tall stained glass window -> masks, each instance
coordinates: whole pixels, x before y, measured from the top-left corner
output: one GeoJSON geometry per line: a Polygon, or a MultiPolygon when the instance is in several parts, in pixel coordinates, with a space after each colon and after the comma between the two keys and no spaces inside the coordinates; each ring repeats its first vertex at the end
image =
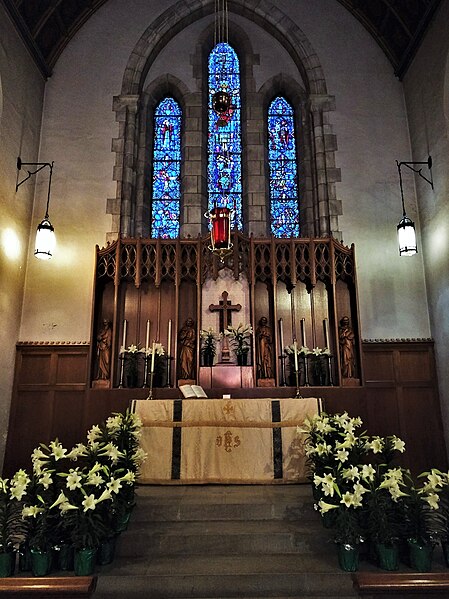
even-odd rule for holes
{"type": "Polygon", "coordinates": [[[242,193],[241,170],[241,107],[239,62],[235,51],[226,43],[219,43],[214,47],[209,56],[208,65],[208,85],[209,89],[208,102],[209,119],[208,136],[208,185],[209,211],[216,206],[222,206],[234,209],[233,228],[242,229],[242,193]],[[231,95],[231,106],[225,113],[218,115],[212,108],[212,97],[218,91],[225,91],[231,95]]]}
{"type": "Polygon", "coordinates": [[[296,145],[293,110],[290,104],[283,97],[276,97],[269,106],[268,115],[268,153],[270,176],[271,232],[275,237],[299,237],[300,232],[299,219],[298,189],[296,154],[296,145]]]}
{"type": "Polygon", "coordinates": [[[152,195],[152,211],[151,234],[152,238],[176,238],[179,234],[181,183],[180,175],[181,161],[181,124],[182,114],[179,105],[173,98],[167,97],[157,105],[154,116],[153,176],[152,195]]]}

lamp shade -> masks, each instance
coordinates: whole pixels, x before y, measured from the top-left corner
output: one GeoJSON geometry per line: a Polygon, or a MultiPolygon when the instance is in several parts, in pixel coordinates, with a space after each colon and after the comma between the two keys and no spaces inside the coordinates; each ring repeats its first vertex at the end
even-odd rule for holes
{"type": "Polygon", "coordinates": [[[400,256],[411,256],[417,254],[417,247],[415,226],[413,221],[405,215],[403,217],[397,226],[398,235],[399,251],[400,256]]]}
{"type": "Polygon", "coordinates": [[[218,249],[229,249],[233,246],[230,241],[231,210],[226,207],[216,207],[210,211],[210,217],[212,226],[211,231],[211,242],[213,250],[218,249]]]}
{"type": "Polygon", "coordinates": [[[51,258],[53,254],[56,242],[54,231],[54,228],[48,218],[44,218],[44,220],[38,225],[36,235],[34,256],[37,258],[43,260],[47,260],[51,258]]]}

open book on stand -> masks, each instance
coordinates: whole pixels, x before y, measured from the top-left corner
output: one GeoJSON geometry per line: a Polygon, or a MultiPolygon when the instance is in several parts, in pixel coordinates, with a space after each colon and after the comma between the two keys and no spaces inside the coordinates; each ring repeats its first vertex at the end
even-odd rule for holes
{"type": "Polygon", "coordinates": [[[204,390],[200,385],[191,385],[187,384],[185,385],[181,385],[179,388],[185,398],[207,398],[207,395],[204,390]]]}

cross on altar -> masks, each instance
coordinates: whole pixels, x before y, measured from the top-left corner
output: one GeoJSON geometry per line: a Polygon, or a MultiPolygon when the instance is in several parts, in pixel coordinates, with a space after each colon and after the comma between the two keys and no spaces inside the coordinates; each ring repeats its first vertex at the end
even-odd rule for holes
{"type": "Polygon", "coordinates": [[[211,312],[219,311],[219,329],[222,334],[223,332],[222,358],[222,362],[230,362],[229,349],[228,337],[224,334],[225,329],[232,324],[232,311],[240,311],[242,306],[240,304],[232,305],[228,299],[228,295],[227,291],[223,291],[222,296],[222,300],[219,300],[219,305],[210,304],[209,308],[211,312]]]}

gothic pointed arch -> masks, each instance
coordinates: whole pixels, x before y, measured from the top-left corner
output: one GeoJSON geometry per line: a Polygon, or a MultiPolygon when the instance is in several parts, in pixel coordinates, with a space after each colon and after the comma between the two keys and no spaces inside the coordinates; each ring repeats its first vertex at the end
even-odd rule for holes
{"type": "MultiPolygon", "coordinates": [[[[337,147],[328,113],[335,108],[333,98],[328,95],[324,74],[318,57],[310,42],[298,26],[271,1],[253,4],[243,0],[228,0],[230,19],[234,15],[249,19],[278,41],[287,52],[297,67],[304,86],[306,114],[310,136],[310,164],[315,166],[310,174],[313,179],[312,213],[308,218],[310,233],[316,236],[333,234],[338,237],[338,216],[341,212],[339,203],[336,199],[335,183],[340,180],[339,169],[335,168],[335,151],[337,147]]],[[[177,4],[160,14],[149,26],[139,40],[130,55],[123,77],[121,95],[114,99],[114,108],[120,129],[119,136],[113,143],[113,149],[116,153],[116,163],[114,175],[117,185],[117,197],[109,201],[109,211],[113,216],[113,230],[109,238],[132,233],[134,227],[135,214],[132,207],[137,204],[138,182],[143,177],[141,164],[136,158],[141,150],[142,132],[138,122],[139,105],[144,89],[146,77],[153,62],[165,45],[183,29],[199,19],[214,12],[215,0],[180,0],[177,4]]],[[[181,220],[181,236],[196,234],[205,226],[201,208],[207,203],[206,183],[203,167],[198,165],[198,172],[194,173],[197,183],[195,189],[186,183],[183,191],[185,210],[181,220]]],[[[248,214],[246,231],[259,235],[268,234],[266,214],[263,209],[266,204],[266,192],[248,168],[243,185],[244,207],[246,192],[248,214]],[[248,195],[254,184],[258,185],[255,200],[248,195]]],[[[259,99],[252,88],[248,108],[259,99]]],[[[243,170],[248,164],[248,159],[243,156],[243,170]]],[[[243,132],[245,141],[245,116],[243,116],[243,132]]],[[[259,143],[257,152],[263,152],[263,145],[259,143]]],[[[265,172],[265,164],[258,176],[265,172]]]]}

